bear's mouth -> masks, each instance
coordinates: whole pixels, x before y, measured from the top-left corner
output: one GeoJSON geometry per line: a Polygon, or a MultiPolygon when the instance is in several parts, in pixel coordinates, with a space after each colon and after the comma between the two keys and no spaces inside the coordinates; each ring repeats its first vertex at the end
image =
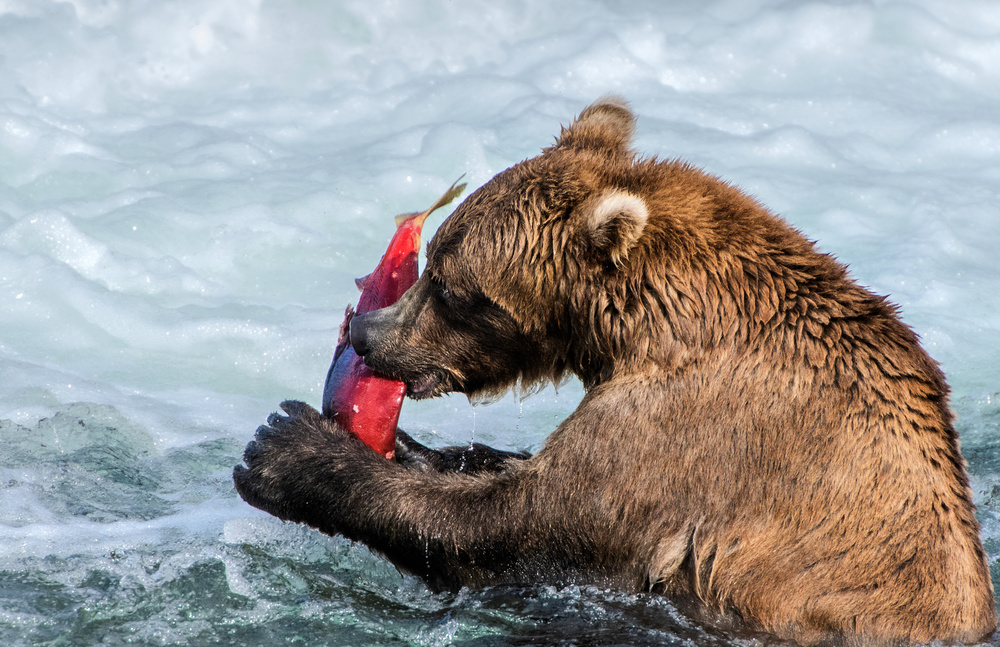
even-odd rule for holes
{"type": "Polygon", "coordinates": [[[442,377],[436,373],[431,373],[415,380],[406,382],[407,392],[407,396],[413,399],[422,399],[432,397],[438,394],[442,381],[442,377]]]}

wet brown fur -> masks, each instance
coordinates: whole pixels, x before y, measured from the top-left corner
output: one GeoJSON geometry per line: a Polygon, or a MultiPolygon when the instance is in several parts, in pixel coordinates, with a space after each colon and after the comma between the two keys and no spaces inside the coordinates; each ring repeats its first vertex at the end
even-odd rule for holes
{"type": "Polygon", "coordinates": [[[303,405],[290,405],[290,417],[273,416],[236,472],[237,488],[249,502],[275,514],[362,541],[439,587],[570,580],[662,592],[710,617],[727,619],[801,643],[889,644],[981,640],[997,627],[992,588],[942,374],[889,303],[852,282],[844,267],[741,191],[682,162],[639,158],[629,147],[634,119],[625,102],[609,97],[590,107],[543,153],[498,175],[464,202],[440,228],[429,247],[427,271],[396,307],[371,314],[351,337],[373,367],[412,386],[434,384],[419,397],[450,391],[495,393],[514,385],[577,375],[588,389],[582,403],[530,460],[504,455],[473,476],[416,458],[437,454],[409,441],[400,444],[400,465],[379,459],[303,405]],[[600,213],[601,198],[615,191],[639,198],[646,212],[600,213]]]}

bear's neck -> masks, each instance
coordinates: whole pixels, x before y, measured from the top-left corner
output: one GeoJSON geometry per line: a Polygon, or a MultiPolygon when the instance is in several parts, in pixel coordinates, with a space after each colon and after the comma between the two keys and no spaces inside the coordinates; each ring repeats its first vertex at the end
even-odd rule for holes
{"type": "MultiPolygon", "coordinates": [[[[833,346],[885,347],[888,340],[894,346],[918,347],[916,336],[897,319],[894,306],[851,281],[844,266],[828,255],[817,253],[804,239],[784,249],[753,250],[736,254],[709,254],[681,260],[668,259],[660,266],[647,262],[645,275],[629,280],[611,279],[586,308],[572,334],[568,364],[588,389],[619,375],[652,371],[677,375],[700,365],[716,371],[720,362],[749,354],[760,355],[765,363],[779,363],[784,369],[798,364],[804,371],[827,370],[833,346]]],[[[858,379],[852,374],[844,379],[858,379]]]]}

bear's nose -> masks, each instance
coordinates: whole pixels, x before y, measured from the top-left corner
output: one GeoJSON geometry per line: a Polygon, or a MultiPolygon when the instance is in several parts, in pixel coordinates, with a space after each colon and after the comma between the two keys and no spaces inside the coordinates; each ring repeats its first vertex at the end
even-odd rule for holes
{"type": "Polygon", "coordinates": [[[359,315],[354,315],[351,319],[349,327],[349,334],[350,342],[356,354],[363,357],[370,351],[368,336],[368,328],[366,320],[367,313],[359,315]]]}

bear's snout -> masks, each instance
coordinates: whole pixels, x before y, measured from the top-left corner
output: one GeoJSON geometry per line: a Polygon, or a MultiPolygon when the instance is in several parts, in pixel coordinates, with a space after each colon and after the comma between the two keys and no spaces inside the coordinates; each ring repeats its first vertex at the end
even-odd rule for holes
{"type": "Polygon", "coordinates": [[[361,314],[357,314],[350,320],[349,333],[350,343],[357,354],[362,357],[378,351],[385,346],[390,331],[393,327],[396,310],[395,306],[391,306],[361,314]]]}
{"type": "Polygon", "coordinates": [[[368,313],[364,314],[356,315],[350,320],[349,331],[350,342],[356,354],[362,357],[368,354],[370,351],[368,331],[368,313]]]}

